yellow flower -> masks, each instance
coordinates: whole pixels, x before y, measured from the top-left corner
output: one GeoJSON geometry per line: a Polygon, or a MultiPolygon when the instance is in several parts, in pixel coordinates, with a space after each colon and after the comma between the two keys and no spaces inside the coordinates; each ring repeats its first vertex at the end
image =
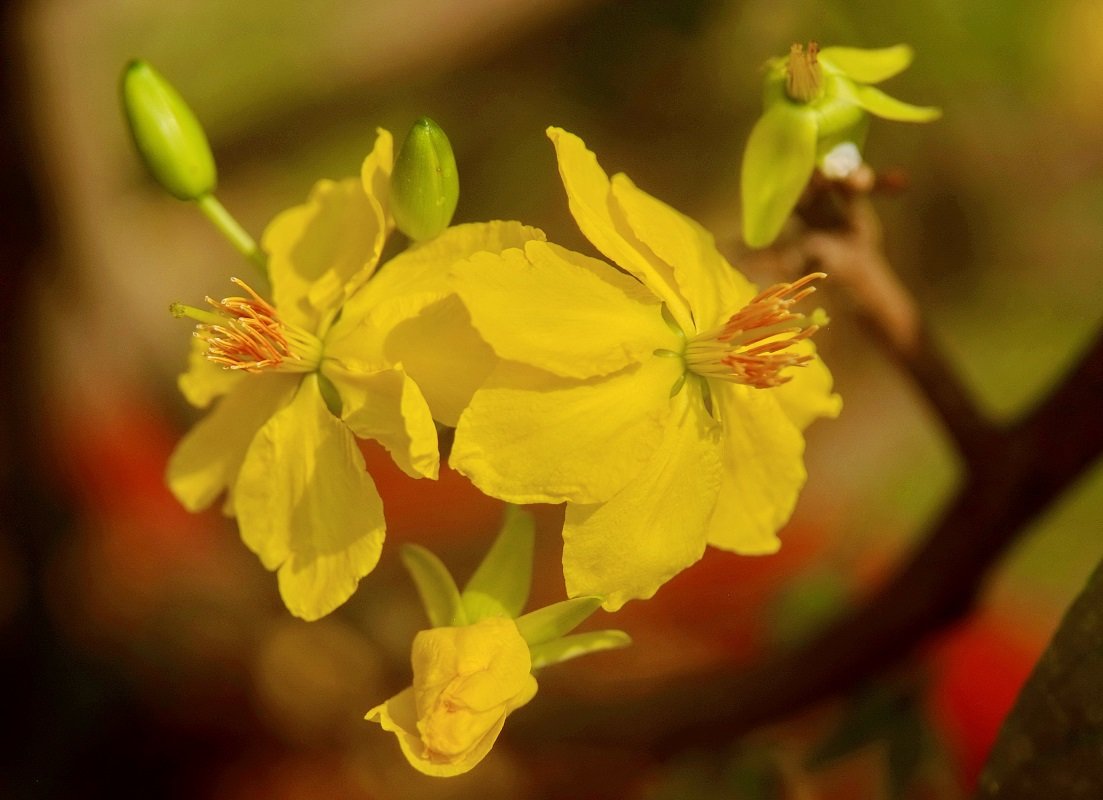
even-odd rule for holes
{"type": "Polygon", "coordinates": [[[464,311],[445,283],[447,268],[456,259],[480,250],[519,246],[538,233],[514,223],[459,226],[396,257],[377,272],[381,251],[394,222],[388,210],[388,180],[393,162],[391,135],[380,129],[373,152],[365,159],[360,179],[318,182],[306,203],[283,212],[270,224],[263,238],[272,290],[270,303],[240,280],[241,296],[211,302],[212,312],[176,305],[173,312],[199,320],[189,368],[179,383],[189,401],[202,409],[221,397],[216,408],[183,439],[170,460],[166,479],[177,498],[190,510],[201,510],[226,491],[225,510],[237,518],[243,540],[278,577],[280,592],[289,611],[307,620],[322,617],[346,601],[379,560],[385,529],[382,504],[353,437],[379,440],[402,469],[413,477],[437,478],[439,457],[434,417],[453,422],[491,359],[474,332],[466,333],[464,311]],[[470,374],[461,375],[424,346],[446,335],[467,358],[470,374]]]}
{"type": "Polygon", "coordinates": [[[706,544],[741,553],[772,553],[780,546],[775,533],[790,516],[804,478],[802,430],[816,417],[837,415],[841,401],[831,393],[831,377],[807,338],[818,326],[791,307],[810,291],[807,279],[759,293],[723,259],[705,229],[639,189],[623,174],[609,178],[579,138],[550,128],[573,217],[589,241],[618,267],[539,240],[499,253],[477,254],[453,268],[455,284],[477,330],[501,359],[459,420],[450,463],[487,493],[517,503],[566,502],[563,564],[569,595],[605,595],[605,608],[615,610],[629,599],[650,597],[665,581],[701,557],[706,544]]]}
{"type": "Polygon", "coordinates": [[[365,718],[396,734],[404,755],[413,766],[425,774],[444,777],[468,772],[488,754],[510,713],[532,700],[538,685],[533,675],[529,647],[512,618],[490,617],[468,626],[439,627],[417,633],[412,650],[413,685],[370,711],[365,718]]]}

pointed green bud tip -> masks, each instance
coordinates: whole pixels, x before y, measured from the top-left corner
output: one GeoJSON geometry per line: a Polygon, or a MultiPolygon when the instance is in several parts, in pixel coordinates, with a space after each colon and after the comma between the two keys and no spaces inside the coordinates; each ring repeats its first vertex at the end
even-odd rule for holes
{"type": "Polygon", "coordinates": [[[398,228],[413,240],[420,241],[431,239],[443,231],[451,221],[459,199],[459,182],[455,158],[449,141],[443,130],[431,120],[423,116],[415,123],[404,141],[396,158],[391,180],[393,214],[398,228]]]}
{"type": "Polygon", "coordinates": [[[172,86],[144,60],[134,60],[124,69],[121,85],[121,100],[133,141],[146,166],[157,182],[171,194],[181,200],[194,201],[213,192],[217,181],[216,167],[205,133],[192,111],[172,86]]]}

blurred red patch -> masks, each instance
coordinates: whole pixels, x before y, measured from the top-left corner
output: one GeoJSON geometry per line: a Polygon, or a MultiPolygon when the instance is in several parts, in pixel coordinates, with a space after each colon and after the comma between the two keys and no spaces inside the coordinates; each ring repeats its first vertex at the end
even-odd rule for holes
{"type": "Polygon", "coordinates": [[[961,767],[963,786],[973,787],[1001,726],[1046,644],[1046,634],[998,612],[981,611],[941,639],[932,650],[930,660],[936,677],[930,693],[932,713],[945,733],[961,767]]]}

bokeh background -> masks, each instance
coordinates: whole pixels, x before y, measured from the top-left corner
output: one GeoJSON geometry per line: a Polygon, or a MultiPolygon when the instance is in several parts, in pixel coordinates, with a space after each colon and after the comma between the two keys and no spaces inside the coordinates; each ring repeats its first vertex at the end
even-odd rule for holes
{"type": "MultiPolygon", "coordinates": [[[[444,782],[416,775],[402,759],[393,738],[361,720],[366,710],[409,682],[409,640],[426,622],[396,555],[398,542],[415,540],[438,552],[462,580],[489,544],[502,510],[451,474],[436,484],[409,481],[369,447],[367,456],[385,499],[391,532],[382,562],[343,610],[312,625],[288,617],[273,580],[219,514],[186,515],[162,487],[164,462],[195,415],[175,392],[190,329],[167,313],[168,303],[224,294],[228,276],[249,269],[195,210],[164,195],[146,178],[131,150],[117,105],[117,77],[130,57],[146,57],[175,84],[206,124],[220,168],[220,199],[256,235],[276,212],[301,201],[316,178],[355,175],[379,125],[401,135],[418,115],[430,115],[450,133],[462,176],[458,221],[516,217],[579,249],[587,247],[570,222],[544,127],[555,123],[581,135],[606,165],[709,226],[729,258],[740,263],[738,184],[741,149],[759,108],[761,64],[797,40],[871,47],[907,42],[917,49],[915,64],[885,87],[900,99],[943,107],[943,120],[921,127],[874,121],[866,156],[876,168],[902,170],[910,185],[900,196],[878,199],[890,258],[929,316],[936,337],[986,408],[1003,419],[1017,414],[1058,377],[1099,322],[1103,286],[1103,6],[1093,0],[880,3],[873,0],[621,0],[237,0],[36,0],[4,6],[2,208],[3,517],[0,521],[0,622],[8,745],[0,754],[0,795],[16,797],[329,798],[713,798],[956,797],[968,794],[1001,719],[1067,606],[1103,553],[1103,476],[1098,468],[1051,509],[992,574],[977,612],[856,699],[837,701],[737,741],[661,759],[613,741],[584,747],[529,733],[559,702],[630,692],[642,699],[667,679],[724,662],[737,666],[796,640],[865,594],[903,556],[959,477],[952,450],[920,399],[848,316],[846,297],[826,286],[821,296],[834,322],[818,340],[847,404],[843,416],[809,432],[809,483],[778,557],[751,560],[713,551],[654,598],[592,623],[628,630],[636,646],[547,671],[536,700],[513,718],[491,756],[470,775],[444,782]],[[854,736],[855,717],[874,733],[854,736]]],[[[542,509],[534,603],[562,598],[556,509],[542,509]]]]}

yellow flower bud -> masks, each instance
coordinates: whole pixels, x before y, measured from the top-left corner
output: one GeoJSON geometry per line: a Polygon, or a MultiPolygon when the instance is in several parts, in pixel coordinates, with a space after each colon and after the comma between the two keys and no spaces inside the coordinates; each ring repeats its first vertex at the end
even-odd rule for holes
{"type": "Polygon", "coordinates": [[[194,201],[212,193],[216,187],[217,177],[215,164],[205,133],[192,111],[172,86],[146,62],[135,59],[124,70],[121,87],[122,103],[133,141],[148,169],[161,186],[178,199],[194,201]]]}
{"type": "Polygon", "coordinates": [[[380,723],[384,729],[395,733],[407,760],[418,770],[428,775],[449,776],[467,772],[481,761],[490,750],[510,713],[530,701],[537,691],[529,649],[512,618],[490,617],[468,626],[435,628],[417,633],[412,650],[413,686],[368,712],[366,719],[380,723]]]}
{"type": "Polygon", "coordinates": [[[435,237],[449,225],[457,206],[459,195],[459,182],[455,158],[449,141],[443,130],[432,120],[422,116],[411,128],[396,158],[391,178],[393,215],[398,228],[413,240],[422,241],[435,237]]]}

